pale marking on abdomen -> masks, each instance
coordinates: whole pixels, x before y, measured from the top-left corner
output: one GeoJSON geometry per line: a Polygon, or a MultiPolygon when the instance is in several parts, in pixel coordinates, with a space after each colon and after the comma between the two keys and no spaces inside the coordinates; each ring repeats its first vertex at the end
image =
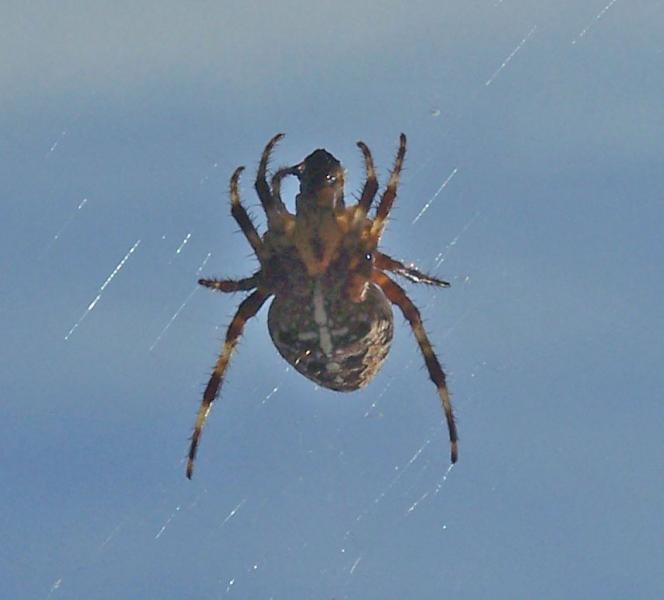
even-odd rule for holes
{"type": "Polygon", "coordinates": [[[328,322],[324,299],[321,287],[320,280],[317,280],[314,287],[313,297],[314,309],[314,318],[319,330],[319,341],[321,349],[326,356],[330,356],[333,351],[333,345],[331,336],[327,324],[328,322]]]}
{"type": "Polygon", "coordinates": [[[334,336],[344,336],[349,333],[349,328],[345,326],[337,328],[331,330],[331,334],[334,336]]]}
{"type": "Polygon", "coordinates": [[[313,331],[308,331],[304,332],[298,333],[297,338],[301,341],[309,341],[314,339],[318,339],[319,335],[317,332],[313,331]]]}

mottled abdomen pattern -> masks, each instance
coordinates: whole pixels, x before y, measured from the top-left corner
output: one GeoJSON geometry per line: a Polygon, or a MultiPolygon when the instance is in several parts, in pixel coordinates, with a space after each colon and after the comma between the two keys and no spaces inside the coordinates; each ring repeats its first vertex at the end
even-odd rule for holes
{"type": "Polygon", "coordinates": [[[365,386],[376,375],[388,354],[393,334],[393,318],[390,304],[380,288],[370,283],[364,301],[356,303],[350,302],[340,294],[330,293],[317,285],[308,295],[297,297],[288,295],[276,296],[269,309],[268,324],[271,337],[280,354],[300,373],[323,387],[337,391],[349,392],[365,386]]]}

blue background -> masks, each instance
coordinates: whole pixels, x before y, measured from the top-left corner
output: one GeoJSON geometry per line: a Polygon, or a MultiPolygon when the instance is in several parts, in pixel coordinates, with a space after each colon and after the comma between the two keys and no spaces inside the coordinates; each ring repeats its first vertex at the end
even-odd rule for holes
{"type": "MultiPolygon", "coordinates": [[[[595,1],[351,2],[330,2],[3,3],[0,76],[0,181],[3,233],[0,239],[0,348],[2,493],[0,567],[4,598],[661,598],[664,594],[662,309],[664,105],[664,2],[595,1]],[[409,329],[397,313],[394,347],[384,368],[368,388],[350,395],[318,389],[281,360],[268,337],[265,309],[247,328],[205,432],[193,482],[184,479],[184,455],[204,384],[239,298],[195,290],[197,276],[248,276],[257,265],[228,211],[227,180],[236,165],[248,165],[241,194],[262,228],[265,222],[250,182],[265,142],[279,130],[287,133],[273,164],[293,164],[318,146],[329,149],[348,168],[347,192],[359,191],[364,175],[357,139],[371,147],[383,184],[403,130],[410,140],[405,172],[383,249],[453,282],[449,291],[407,285],[448,373],[461,435],[459,463],[448,472],[448,443],[439,402],[409,329]]],[[[290,182],[283,195],[292,209],[295,186],[290,182]]]]}

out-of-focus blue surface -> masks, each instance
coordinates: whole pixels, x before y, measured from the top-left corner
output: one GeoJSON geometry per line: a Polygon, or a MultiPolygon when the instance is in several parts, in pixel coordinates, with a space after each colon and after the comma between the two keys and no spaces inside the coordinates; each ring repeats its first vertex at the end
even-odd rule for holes
{"type": "MultiPolygon", "coordinates": [[[[0,513],[1,596],[8,598],[661,598],[664,593],[662,312],[664,104],[663,2],[424,2],[328,3],[127,3],[105,8],[87,3],[8,3],[3,10],[0,125],[2,213],[0,308],[2,506],[0,513]],[[349,192],[361,189],[363,168],[356,140],[369,144],[384,183],[402,130],[408,134],[407,166],[383,248],[453,282],[449,291],[408,285],[449,375],[461,436],[459,464],[448,473],[448,441],[435,389],[429,381],[412,336],[400,316],[390,360],[369,388],[347,396],[319,389],[290,369],[269,342],[265,310],[249,324],[205,432],[193,482],[185,481],[183,460],[197,407],[227,324],[241,298],[194,291],[199,267],[206,276],[248,276],[257,265],[229,213],[226,182],[236,165],[248,165],[241,192],[260,225],[265,224],[250,181],[263,145],[278,130],[288,133],[273,162],[291,164],[324,146],[347,166],[349,192]],[[68,340],[64,338],[101,291],[101,296],[68,340]]],[[[284,195],[291,208],[295,188],[289,184],[284,195]]]]}

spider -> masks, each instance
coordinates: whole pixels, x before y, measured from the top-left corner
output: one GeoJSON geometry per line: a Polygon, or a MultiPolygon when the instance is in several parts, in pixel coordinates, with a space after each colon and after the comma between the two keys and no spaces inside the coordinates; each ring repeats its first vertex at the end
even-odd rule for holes
{"type": "Polygon", "coordinates": [[[224,344],[206,388],[196,419],[188,455],[186,475],[190,480],[202,430],[220,388],[232,354],[247,322],[274,295],[268,314],[269,333],[278,351],[286,361],[307,378],[328,389],[349,392],[365,386],[378,372],[387,356],[393,336],[392,303],[400,309],[413,331],[431,379],[437,388],[447,422],[453,464],[457,459],[457,432],[444,372],[424,329],[419,311],[401,286],[388,276],[388,271],[414,282],[449,287],[449,283],[424,273],[381,252],[377,248],[395,198],[406,149],[406,137],[402,133],[394,165],[373,217],[366,216],[379,189],[370,148],[360,140],[357,144],[363,154],[366,178],[358,203],[348,206],[344,202],[344,170],[340,162],[325,149],[317,149],[298,164],[276,170],[268,186],[267,167],[271,152],[284,134],[277,134],[267,143],[260,160],[254,187],[267,217],[267,231],[261,238],[239,198],[238,181],[244,167],[237,168],[230,179],[231,213],[260,261],[260,268],[250,277],[236,280],[200,279],[198,284],[220,292],[251,292],[240,304],[227,330],[224,344]],[[299,179],[300,191],[296,198],[296,214],[290,213],[282,201],[279,190],[282,179],[291,175],[299,179]]]}

